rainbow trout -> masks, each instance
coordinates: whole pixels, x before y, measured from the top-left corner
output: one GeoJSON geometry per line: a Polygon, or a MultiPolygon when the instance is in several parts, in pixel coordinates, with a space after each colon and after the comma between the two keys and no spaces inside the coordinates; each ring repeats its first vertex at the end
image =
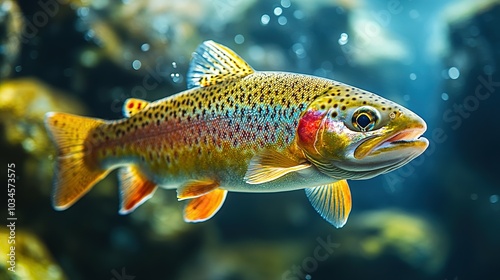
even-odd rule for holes
{"type": "Polygon", "coordinates": [[[178,200],[188,200],[184,209],[184,221],[199,222],[210,219],[222,206],[228,192],[277,192],[304,189],[312,205],[321,216],[336,227],[342,227],[346,222],[352,206],[349,187],[346,180],[367,179],[397,169],[424,152],[428,145],[427,139],[420,137],[426,129],[426,124],[420,117],[402,106],[369,92],[332,80],[293,73],[256,71],[230,49],[212,41],[206,41],[194,52],[187,77],[189,89],[182,92],[151,103],[143,100],[129,99],[124,103],[124,119],[110,121],[52,112],[47,113],[45,123],[58,151],[53,196],[54,209],[64,210],[73,204],[111,171],[118,168],[120,187],[120,214],[129,213],[152,196],[158,187],[177,190],[178,200]]]}

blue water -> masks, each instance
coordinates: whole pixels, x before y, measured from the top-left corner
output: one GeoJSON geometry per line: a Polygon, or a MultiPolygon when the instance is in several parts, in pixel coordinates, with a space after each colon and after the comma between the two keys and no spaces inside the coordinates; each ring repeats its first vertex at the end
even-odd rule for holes
{"type": "MultiPolygon", "coordinates": [[[[337,1],[275,1],[217,0],[170,3],[159,1],[94,1],[86,5],[51,2],[58,10],[42,25],[36,15],[47,13],[39,3],[22,1],[19,5],[24,19],[36,27],[36,32],[24,29],[20,50],[11,75],[2,79],[33,77],[64,92],[87,107],[89,116],[111,119],[121,118],[121,105],[126,98],[135,97],[153,100],[185,90],[185,77],[191,52],[204,40],[215,40],[233,49],[258,70],[273,70],[303,73],[334,79],[371,91],[401,104],[420,115],[427,123],[430,146],[424,154],[399,170],[368,180],[350,182],[354,208],[345,227],[337,230],[322,219],[309,204],[302,191],[270,194],[230,194],[220,212],[208,222],[194,225],[184,223],[181,217],[182,203],[177,202],[173,191],[158,190],[153,199],[128,216],[117,215],[118,199],[115,174],[104,184],[109,191],[93,191],[67,211],[58,214],[50,206],[50,194],[22,192],[18,200],[37,201],[36,210],[21,205],[19,210],[25,218],[23,229],[38,236],[69,279],[120,279],[124,272],[139,279],[493,279],[499,278],[500,226],[500,184],[497,176],[500,156],[497,146],[500,131],[497,122],[500,79],[497,68],[500,57],[500,5],[473,1],[337,1]]],[[[37,186],[26,173],[23,188],[29,190],[37,186]]]]}

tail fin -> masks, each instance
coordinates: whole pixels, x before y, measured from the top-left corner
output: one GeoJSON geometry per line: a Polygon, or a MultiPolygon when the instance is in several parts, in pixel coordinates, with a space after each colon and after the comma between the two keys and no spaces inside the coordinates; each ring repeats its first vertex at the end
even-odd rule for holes
{"type": "Polygon", "coordinates": [[[90,152],[89,148],[85,144],[85,140],[90,132],[97,127],[105,123],[103,120],[83,117],[62,113],[49,112],[45,116],[45,122],[46,128],[52,139],[56,147],[57,151],[56,168],[53,191],[53,205],[55,209],[60,210],[67,209],[92,188],[92,186],[105,177],[109,172],[109,170],[102,170],[94,163],[89,162],[89,157],[87,156],[90,152]]]}

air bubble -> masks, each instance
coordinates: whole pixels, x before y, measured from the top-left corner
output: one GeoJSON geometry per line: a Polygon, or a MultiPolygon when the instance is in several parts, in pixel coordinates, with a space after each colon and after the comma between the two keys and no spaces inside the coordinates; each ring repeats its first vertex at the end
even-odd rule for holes
{"type": "Polygon", "coordinates": [[[459,72],[458,68],[455,67],[451,67],[450,69],[449,67],[448,74],[451,79],[456,79],[460,76],[460,72],[459,72]]]}
{"type": "Polygon", "coordinates": [[[182,82],[183,78],[183,76],[178,73],[171,73],[170,76],[172,80],[174,83],[178,83],[182,82]]]}
{"type": "Polygon", "coordinates": [[[304,12],[300,10],[295,10],[297,11],[294,11],[293,15],[296,19],[300,20],[304,18],[304,12]]]}
{"type": "Polygon", "coordinates": [[[288,8],[292,5],[291,4],[290,0],[281,0],[281,6],[284,8],[288,8]]]}
{"type": "Polygon", "coordinates": [[[263,25],[267,25],[270,21],[270,16],[266,14],[265,14],[261,16],[261,24],[263,25]]]}
{"type": "Polygon", "coordinates": [[[344,45],[348,43],[348,34],[344,33],[341,33],[340,37],[338,41],[339,45],[344,45]]]}
{"type": "Polygon", "coordinates": [[[234,40],[236,44],[240,44],[244,43],[245,39],[243,35],[239,34],[235,36],[234,39],[234,40]]]}
{"type": "Polygon", "coordinates": [[[276,16],[280,16],[281,15],[283,11],[281,7],[277,7],[273,10],[275,11],[273,11],[276,16]]]}
{"type": "Polygon", "coordinates": [[[77,15],[80,17],[84,17],[88,16],[89,12],[89,8],[87,7],[81,7],[77,9],[77,15]]]}
{"type": "Polygon", "coordinates": [[[141,50],[144,52],[146,52],[150,50],[150,45],[146,43],[145,43],[141,45],[141,50]]]}
{"type": "Polygon", "coordinates": [[[278,19],[278,23],[283,26],[284,25],[288,24],[287,23],[287,18],[284,16],[280,16],[278,19]]]}
{"type": "Polygon", "coordinates": [[[499,200],[499,196],[497,195],[491,195],[489,199],[490,203],[494,204],[498,202],[499,200]]]}
{"type": "Polygon", "coordinates": [[[135,60],[132,62],[132,66],[134,70],[139,70],[141,68],[142,64],[139,60],[135,60]]]}
{"type": "Polygon", "coordinates": [[[442,93],[441,96],[442,100],[447,101],[449,99],[449,95],[446,93],[442,93]]]}
{"type": "Polygon", "coordinates": [[[293,52],[295,53],[298,58],[305,58],[306,56],[306,52],[302,44],[298,43],[295,43],[292,47],[293,52]]]}

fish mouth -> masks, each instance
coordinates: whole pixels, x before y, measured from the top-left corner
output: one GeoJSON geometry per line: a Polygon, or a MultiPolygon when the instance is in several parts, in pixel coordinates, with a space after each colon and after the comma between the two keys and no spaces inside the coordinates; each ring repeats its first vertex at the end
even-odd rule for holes
{"type": "Polygon", "coordinates": [[[354,157],[357,159],[361,159],[370,156],[374,156],[393,151],[402,151],[407,150],[413,154],[421,154],[427,147],[429,143],[427,139],[420,136],[425,132],[426,128],[425,125],[405,129],[391,134],[379,136],[375,136],[365,140],[358,146],[354,152],[354,157]]]}

